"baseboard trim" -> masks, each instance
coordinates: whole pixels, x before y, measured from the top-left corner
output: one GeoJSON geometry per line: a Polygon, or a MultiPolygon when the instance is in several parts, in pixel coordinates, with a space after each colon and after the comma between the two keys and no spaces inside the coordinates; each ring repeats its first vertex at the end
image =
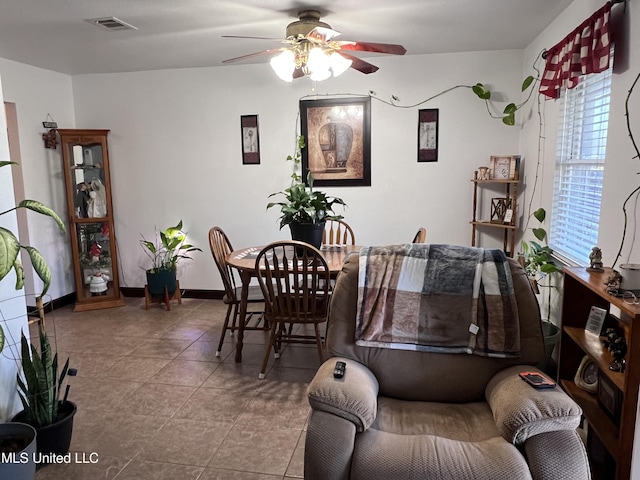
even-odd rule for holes
{"type": "MultiPolygon", "coordinates": [[[[212,299],[222,299],[224,296],[224,291],[214,290],[188,289],[182,289],[182,298],[212,299]]],[[[139,298],[144,297],[144,288],[122,287],[120,290],[122,294],[126,297],[139,298]]]]}
{"type": "MultiPolygon", "coordinates": [[[[188,289],[182,290],[182,298],[211,299],[221,300],[224,296],[224,291],[216,290],[188,289]]],[[[76,303],[76,293],[73,292],[56,299],[45,305],[44,313],[50,313],[55,310],[76,303]]],[[[144,288],[122,287],[120,290],[122,295],[126,297],[139,298],[144,298],[144,288]]],[[[36,307],[28,307],[27,310],[28,315],[34,317],[38,316],[36,307]]]]}

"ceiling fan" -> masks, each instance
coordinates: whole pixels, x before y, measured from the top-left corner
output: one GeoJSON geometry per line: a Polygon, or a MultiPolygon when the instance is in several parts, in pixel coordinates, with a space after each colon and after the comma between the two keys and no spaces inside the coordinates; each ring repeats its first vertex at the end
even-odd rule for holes
{"type": "Polygon", "coordinates": [[[402,55],[407,51],[402,45],[392,44],[334,40],[340,33],[334,30],[327,23],[320,21],[320,12],[316,10],[303,10],[298,13],[299,20],[290,23],[286,29],[286,36],[284,40],[260,37],[232,36],[223,36],[227,38],[244,38],[278,40],[289,45],[224,60],[223,64],[243,60],[261,55],[278,54],[271,58],[271,66],[280,78],[289,82],[296,78],[307,76],[313,80],[323,80],[332,75],[338,76],[350,67],[363,73],[368,74],[377,71],[378,67],[350,54],[345,51],[361,51],[398,55],[402,55]]]}

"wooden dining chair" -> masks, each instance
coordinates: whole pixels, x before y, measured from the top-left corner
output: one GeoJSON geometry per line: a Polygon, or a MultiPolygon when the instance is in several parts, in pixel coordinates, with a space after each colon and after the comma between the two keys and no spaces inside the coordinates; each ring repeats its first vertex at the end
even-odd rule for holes
{"type": "Polygon", "coordinates": [[[319,324],[326,322],[330,291],[329,287],[330,271],[320,251],[311,245],[297,241],[278,241],[263,248],[256,259],[256,269],[258,282],[262,290],[265,301],[265,314],[270,327],[269,343],[264,356],[259,378],[264,378],[271,351],[275,351],[275,357],[279,359],[282,343],[293,343],[316,344],[320,363],[324,362],[322,338],[319,331],[319,324]],[[304,331],[300,333],[295,329],[296,325],[312,325],[316,335],[308,335],[304,331]]]}
{"type": "Polygon", "coordinates": [[[322,245],[355,245],[355,235],[352,228],[347,223],[342,220],[328,220],[327,219],[323,233],[322,245]]]}
{"type": "MultiPolygon", "coordinates": [[[[209,241],[211,252],[222,279],[225,291],[223,300],[228,306],[217,350],[215,356],[219,358],[227,330],[232,335],[239,326],[238,321],[241,292],[241,286],[237,286],[233,268],[227,264],[225,257],[234,250],[228,237],[220,227],[212,227],[209,231],[209,241]]],[[[268,325],[264,316],[264,310],[247,311],[244,321],[244,330],[268,330],[268,325]]],[[[253,304],[264,303],[264,298],[259,285],[249,287],[247,302],[253,304]]]]}
{"type": "Polygon", "coordinates": [[[417,232],[414,237],[414,238],[411,243],[425,243],[426,241],[426,233],[427,233],[425,228],[421,227],[417,232]]]}

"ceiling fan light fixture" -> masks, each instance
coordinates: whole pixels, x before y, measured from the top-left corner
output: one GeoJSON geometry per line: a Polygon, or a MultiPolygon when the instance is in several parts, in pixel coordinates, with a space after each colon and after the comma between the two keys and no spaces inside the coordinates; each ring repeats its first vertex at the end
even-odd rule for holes
{"type": "Polygon", "coordinates": [[[329,71],[331,64],[329,58],[322,48],[318,47],[313,47],[309,52],[306,63],[306,65],[311,74],[318,73],[320,76],[325,74],[320,72],[327,72],[329,77],[331,74],[329,71]]]}
{"type": "Polygon", "coordinates": [[[295,62],[295,55],[292,50],[286,49],[271,59],[270,64],[277,76],[284,81],[289,82],[293,82],[293,74],[296,67],[295,62]]]}
{"type": "Polygon", "coordinates": [[[352,60],[346,58],[334,50],[329,56],[330,65],[334,77],[338,76],[345,72],[352,64],[352,60]]]}

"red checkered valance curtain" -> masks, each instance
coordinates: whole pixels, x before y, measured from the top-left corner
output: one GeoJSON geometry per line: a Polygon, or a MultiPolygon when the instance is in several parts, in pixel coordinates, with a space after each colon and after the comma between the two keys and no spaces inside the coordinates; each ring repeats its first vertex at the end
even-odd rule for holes
{"type": "Polygon", "coordinates": [[[545,70],[542,77],[539,92],[548,97],[555,99],[559,97],[561,87],[573,88],[578,85],[580,75],[602,72],[609,68],[610,49],[612,42],[609,24],[609,18],[612,4],[608,2],[560,42],[547,51],[545,70]]]}

